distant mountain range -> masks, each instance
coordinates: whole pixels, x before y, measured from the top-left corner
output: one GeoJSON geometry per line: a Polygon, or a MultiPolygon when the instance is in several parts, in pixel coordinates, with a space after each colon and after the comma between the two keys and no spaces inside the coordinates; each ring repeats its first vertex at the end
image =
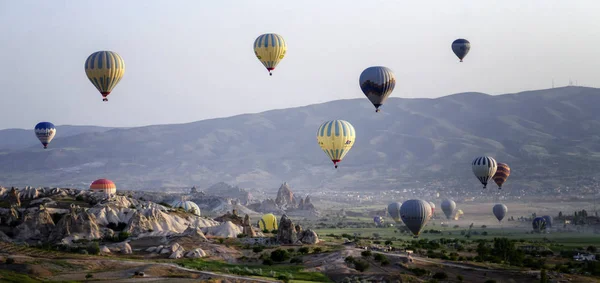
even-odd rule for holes
{"type": "Polygon", "coordinates": [[[475,156],[487,154],[509,164],[513,171],[506,185],[540,186],[573,185],[597,175],[600,158],[600,89],[580,87],[559,88],[493,96],[481,93],[461,93],[434,99],[416,99],[390,98],[378,114],[366,98],[334,101],[315,105],[180,124],[125,128],[57,126],[58,134],[47,151],[42,149],[31,130],[0,130],[0,185],[67,186],[85,187],[96,178],[110,178],[123,188],[132,189],[197,186],[202,189],[221,181],[247,188],[277,188],[284,180],[297,188],[349,188],[371,190],[421,186],[446,186],[481,187],[471,172],[470,163],[475,156]],[[337,170],[317,145],[315,133],[320,123],[333,119],[344,119],[353,124],[357,133],[356,143],[337,170]]]}

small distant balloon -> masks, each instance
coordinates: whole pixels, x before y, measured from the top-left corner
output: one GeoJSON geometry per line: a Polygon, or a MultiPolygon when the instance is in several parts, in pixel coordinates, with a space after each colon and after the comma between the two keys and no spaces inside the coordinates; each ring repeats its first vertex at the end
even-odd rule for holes
{"type": "Polygon", "coordinates": [[[470,50],[470,43],[468,40],[464,39],[456,39],[452,44],[451,46],[452,50],[455,54],[460,60],[460,62],[463,62],[463,58],[467,55],[470,50]]]}
{"type": "Polygon", "coordinates": [[[269,71],[269,75],[272,75],[272,72],[280,62],[285,56],[287,51],[287,45],[282,36],[272,33],[268,33],[259,36],[255,41],[253,46],[255,54],[257,58],[265,67],[269,71]]]}
{"type": "Polygon", "coordinates": [[[36,136],[42,144],[44,149],[46,149],[49,143],[51,142],[54,137],[56,133],[56,130],[55,125],[49,122],[40,122],[35,126],[34,131],[36,136]]]}
{"type": "Polygon", "coordinates": [[[361,74],[359,80],[360,87],[363,92],[370,101],[376,107],[376,112],[380,111],[379,107],[382,105],[392,92],[396,84],[396,79],[394,74],[391,69],[381,66],[375,66],[365,69],[361,74]]]}
{"type": "Polygon", "coordinates": [[[444,199],[441,204],[441,208],[447,219],[451,219],[452,215],[454,212],[456,208],[456,203],[452,200],[448,199],[444,199]]]}
{"type": "Polygon", "coordinates": [[[398,224],[399,224],[402,222],[400,214],[401,204],[398,202],[392,202],[394,203],[390,203],[387,208],[388,213],[393,220],[398,224]]]}
{"type": "Polygon", "coordinates": [[[505,216],[507,212],[507,206],[503,204],[495,204],[492,210],[494,215],[500,223],[502,220],[505,216]]]}

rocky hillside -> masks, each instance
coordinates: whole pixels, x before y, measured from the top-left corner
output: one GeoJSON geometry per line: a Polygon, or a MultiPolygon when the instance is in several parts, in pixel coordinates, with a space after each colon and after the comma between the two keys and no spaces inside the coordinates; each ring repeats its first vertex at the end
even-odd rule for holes
{"type": "Polygon", "coordinates": [[[83,133],[71,136],[58,135],[48,151],[37,146],[4,151],[0,160],[0,178],[4,185],[62,184],[83,187],[101,176],[109,176],[120,188],[139,189],[146,187],[181,187],[193,184],[204,187],[223,181],[245,187],[275,187],[284,179],[301,188],[338,188],[381,189],[391,187],[414,187],[417,182],[438,182],[447,186],[479,186],[473,177],[469,165],[474,156],[488,154],[512,165],[511,183],[526,186],[533,182],[536,186],[570,184],[577,180],[598,175],[600,144],[600,112],[596,110],[600,102],[600,89],[580,87],[559,88],[493,96],[481,93],[461,93],[434,99],[412,99],[390,98],[380,113],[374,113],[372,106],[366,99],[343,100],[308,106],[176,125],[162,125],[122,129],[113,129],[100,133],[83,133]],[[315,142],[315,131],[322,122],[331,119],[345,119],[353,124],[358,135],[355,145],[336,171],[315,142]]]}

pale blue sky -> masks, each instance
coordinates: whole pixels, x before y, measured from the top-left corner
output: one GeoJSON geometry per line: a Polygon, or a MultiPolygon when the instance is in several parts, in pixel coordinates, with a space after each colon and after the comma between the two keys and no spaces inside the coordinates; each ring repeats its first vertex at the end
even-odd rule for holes
{"type": "Polygon", "coordinates": [[[600,23],[597,19],[600,1],[507,0],[471,1],[353,1],[349,0],[253,1],[107,1],[18,1],[0,0],[0,86],[2,113],[0,128],[31,128],[39,121],[46,120],[58,124],[117,126],[132,126],[189,122],[210,118],[318,103],[338,99],[365,98],[358,86],[358,77],[364,68],[374,65],[387,66],[395,72],[398,81],[392,97],[437,97],[459,92],[474,91],[498,94],[551,87],[553,77],[557,86],[566,85],[570,79],[586,86],[597,87],[600,58],[600,23]],[[109,97],[109,103],[102,103],[100,94],[86,78],[83,65],[88,55],[99,50],[117,51],[127,63],[125,76],[109,97]],[[289,45],[287,55],[271,77],[253,54],[252,43],[258,35],[269,32],[281,34],[289,45]],[[459,63],[450,48],[451,41],[461,37],[468,39],[473,46],[464,63],[459,63]]]}

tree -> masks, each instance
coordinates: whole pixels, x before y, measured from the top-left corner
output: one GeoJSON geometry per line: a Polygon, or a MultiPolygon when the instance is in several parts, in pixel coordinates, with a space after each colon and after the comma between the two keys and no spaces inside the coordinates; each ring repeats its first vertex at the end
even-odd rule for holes
{"type": "Polygon", "coordinates": [[[540,283],[548,283],[548,278],[547,273],[545,269],[543,269],[541,270],[540,279],[540,283]]]}
{"type": "Polygon", "coordinates": [[[448,275],[444,272],[436,272],[433,276],[434,279],[444,280],[448,278],[448,275]]]}
{"type": "Polygon", "coordinates": [[[309,252],[309,248],[307,247],[302,247],[298,249],[298,253],[303,254],[308,254],[309,252]]]}
{"type": "Polygon", "coordinates": [[[388,246],[393,244],[394,243],[390,240],[386,240],[384,244],[388,246]]]}
{"type": "Polygon", "coordinates": [[[598,249],[594,246],[588,246],[586,250],[591,253],[595,253],[597,250],[598,249]]]}
{"type": "Polygon", "coordinates": [[[367,261],[361,260],[358,260],[354,261],[354,268],[359,271],[362,272],[366,271],[370,266],[370,265],[367,261]]]}
{"type": "Polygon", "coordinates": [[[563,216],[563,214],[561,210],[558,215],[558,218],[562,218],[563,216]]]}
{"type": "Polygon", "coordinates": [[[463,282],[464,278],[463,276],[459,274],[459,275],[456,276],[456,277],[459,282],[463,282]]]}
{"type": "Polygon", "coordinates": [[[270,258],[275,262],[282,262],[289,259],[290,257],[289,253],[285,250],[278,249],[276,250],[271,252],[271,254],[270,258]]]}
{"type": "Polygon", "coordinates": [[[363,251],[361,252],[361,256],[367,258],[371,256],[372,254],[372,252],[368,250],[363,251]]]}

